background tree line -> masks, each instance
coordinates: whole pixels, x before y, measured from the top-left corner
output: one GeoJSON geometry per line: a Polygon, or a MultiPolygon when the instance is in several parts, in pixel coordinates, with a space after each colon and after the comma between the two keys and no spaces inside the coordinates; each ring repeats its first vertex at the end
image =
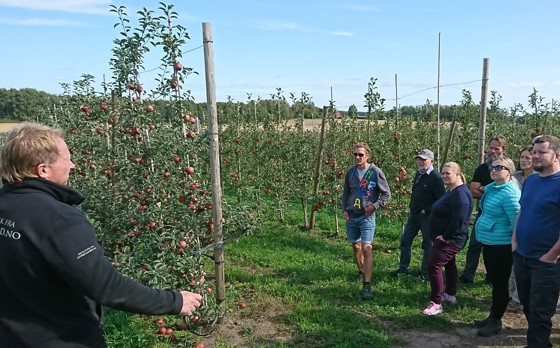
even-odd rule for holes
{"type": "MultiPolygon", "coordinates": [[[[312,119],[322,117],[322,107],[316,106],[311,100],[310,96],[305,93],[298,97],[291,93],[287,99],[281,89],[277,89],[277,94],[270,94],[270,99],[253,99],[249,93],[245,102],[233,100],[230,96],[226,102],[217,102],[219,122],[225,124],[229,123],[228,118],[234,117],[247,122],[263,122],[263,114],[271,120],[279,121],[296,118],[312,119]]],[[[65,102],[66,95],[56,95],[30,88],[18,89],[8,89],[0,88],[0,120],[9,121],[34,121],[55,114],[58,106],[65,102]]],[[[528,97],[528,106],[519,103],[509,108],[501,108],[501,96],[496,92],[491,92],[488,109],[489,121],[505,121],[510,118],[525,117],[533,119],[537,131],[546,129],[546,123],[559,114],[559,108],[558,101],[553,100],[547,103],[544,97],[538,95],[538,91],[534,89],[528,97]]],[[[475,103],[470,92],[463,90],[463,98],[459,104],[453,105],[440,105],[440,121],[446,121],[477,122],[479,113],[479,104],[475,103]]],[[[428,100],[424,105],[409,105],[401,106],[398,111],[398,118],[403,120],[422,121],[435,121],[437,117],[437,105],[428,100]]],[[[369,117],[375,119],[394,120],[397,116],[396,107],[384,111],[384,100],[381,98],[374,111],[369,113],[369,117]]],[[[192,100],[185,100],[186,108],[190,113],[203,119],[207,116],[207,109],[205,101],[198,103],[192,100]]],[[[368,112],[359,112],[355,103],[346,110],[336,110],[336,104],[332,103],[331,108],[336,111],[340,117],[347,117],[368,118],[368,112]]],[[[167,100],[148,100],[158,109],[172,111],[171,102],[167,100]]],[[[99,103],[111,99],[98,94],[99,103]]],[[[368,107],[368,92],[365,96],[364,107],[368,107]]],[[[167,113],[163,112],[164,118],[167,113]]]]}

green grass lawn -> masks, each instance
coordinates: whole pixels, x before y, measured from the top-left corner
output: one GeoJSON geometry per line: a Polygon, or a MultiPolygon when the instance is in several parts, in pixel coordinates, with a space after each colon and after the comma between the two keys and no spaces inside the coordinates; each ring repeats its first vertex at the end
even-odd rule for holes
{"type": "MultiPolygon", "coordinates": [[[[478,274],[474,285],[460,285],[457,295],[459,304],[444,306],[446,312],[436,317],[426,317],[421,312],[427,302],[430,289],[429,282],[420,282],[409,276],[393,278],[388,274],[397,268],[400,225],[379,219],[374,244],[373,301],[361,301],[361,285],[357,280],[357,271],[353,261],[351,246],[344,240],[344,227],[338,235],[334,235],[334,220],[320,216],[317,221],[318,230],[312,232],[302,231],[297,225],[297,216],[287,216],[287,224],[266,223],[260,233],[227,244],[225,251],[227,313],[242,318],[260,318],[264,313],[287,333],[288,340],[270,337],[262,347],[392,347],[405,344],[392,331],[398,329],[413,328],[423,330],[448,331],[486,316],[490,306],[490,287],[484,284],[483,275],[478,274]],[[247,308],[242,311],[238,308],[240,302],[247,303],[247,308]]],[[[133,316],[111,311],[105,324],[107,339],[111,347],[152,347],[193,346],[199,338],[185,331],[176,331],[177,342],[155,336],[156,326],[154,317],[133,316]]],[[[421,256],[420,244],[421,236],[417,237],[413,246],[412,272],[418,269],[421,256]]],[[[217,347],[236,347],[224,339],[218,339],[217,347]]],[[[464,250],[457,256],[460,270],[464,264],[464,250]]],[[[241,329],[241,334],[250,336],[253,330],[249,327],[241,329]]],[[[177,317],[168,316],[164,319],[169,322],[180,321],[177,317]]],[[[209,268],[209,276],[214,271],[209,268]]]]}

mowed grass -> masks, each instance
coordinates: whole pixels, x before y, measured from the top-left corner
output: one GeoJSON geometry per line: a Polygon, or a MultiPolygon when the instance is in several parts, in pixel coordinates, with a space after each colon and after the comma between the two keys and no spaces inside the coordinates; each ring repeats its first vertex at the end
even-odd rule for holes
{"type": "MultiPolygon", "coordinates": [[[[459,305],[446,305],[443,315],[428,318],[421,313],[428,299],[430,288],[429,282],[420,282],[411,276],[393,278],[388,274],[398,267],[398,251],[401,223],[378,219],[374,245],[373,301],[363,301],[350,245],[345,242],[344,224],[336,235],[334,219],[327,214],[320,214],[317,219],[317,229],[312,232],[302,230],[298,225],[301,218],[297,213],[289,213],[285,223],[266,222],[260,233],[227,244],[225,251],[226,293],[227,316],[246,319],[272,322],[281,333],[267,337],[256,337],[254,327],[244,327],[238,334],[253,339],[253,347],[384,347],[407,346],[398,335],[399,330],[414,329],[446,332],[487,316],[490,303],[490,287],[483,282],[484,275],[478,274],[474,285],[460,285],[457,296],[459,305]],[[240,302],[246,303],[246,309],[239,310],[240,302]]],[[[140,317],[139,321],[150,328],[117,327],[106,335],[123,335],[123,331],[145,332],[147,345],[152,347],[155,328],[152,318],[140,317]]],[[[421,255],[420,236],[414,242],[411,272],[418,270],[421,255]]],[[[214,333],[215,347],[228,348],[237,345],[214,333]]],[[[186,332],[178,334],[183,346],[189,346],[199,338],[186,332]]],[[[141,347],[142,338],[135,338],[137,345],[119,345],[119,340],[112,338],[110,347],[141,347]]],[[[177,344],[158,339],[157,347],[171,347],[177,344]]],[[[463,268],[465,249],[458,256],[459,269],[463,268]]],[[[209,275],[213,274],[212,263],[209,263],[209,275]]]]}
{"type": "MultiPolygon", "coordinates": [[[[373,301],[361,301],[361,285],[357,280],[357,271],[354,264],[350,245],[345,242],[342,233],[335,237],[331,231],[303,232],[292,226],[269,224],[261,234],[248,237],[236,244],[228,247],[227,281],[235,285],[241,294],[243,288],[254,289],[254,301],[258,301],[259,293],[275,296],[285,307],[290,308],[290,312],[279,320],[293,330],[293,346],[299,346],[299,341],[312,342],[314,347],[356,347],[361,346],[392,347],[404,343],[392,333],[393,329],[417,328],[439,331],[448,331],[459,325],[467,325],[475,319],[486,317],[488,311],[490,288],[482,282],[482,276],[478,275],[478,282],[473,285],[461,286],[457,295],[459,302],[458,306],[446,306],[444,315],[426,318],[421,312],[427,302],[430,289],[429,282],[418,282],[415,278],[407,276],[396,278],[390,277],[389,273],[397,268],[400,227],[380,221],[375,238],[373,288],[375,297],[373,301]]],[[[418,270],[420,255],[420,236],[415,240],[412,270],[418,270]]],[[[459,260],[464,258],[464,251],[459,260]]]]}

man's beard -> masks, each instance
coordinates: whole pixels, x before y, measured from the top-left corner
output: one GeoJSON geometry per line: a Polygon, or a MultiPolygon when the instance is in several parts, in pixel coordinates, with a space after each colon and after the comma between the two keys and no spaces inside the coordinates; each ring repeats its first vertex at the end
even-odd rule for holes
{"type": "Polygon", "coordinates": [[[544,171],[545,168],[544,167],[542,164],[538,165],[534,164],[533,166],[533,170],[537,172],[541,172],[544,171]]]}

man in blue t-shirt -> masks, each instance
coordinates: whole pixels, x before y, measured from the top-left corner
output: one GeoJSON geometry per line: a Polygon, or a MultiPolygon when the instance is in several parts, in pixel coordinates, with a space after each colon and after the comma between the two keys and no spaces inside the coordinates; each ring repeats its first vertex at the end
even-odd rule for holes
{"type": "Polygon", "coordinates": [[[556,310],[560,286],[560,265],[557,261],[560,255],[560,139],[554,136],[544,135],[533,139],[533,168],[539,174],[532,174],[525,179],[520,200],[521,205],[512,239],[512,249],[514,253],[514,269],[519,297],[528,323],[527,338],[527,347],[533,348],[552,347],[550,340],[552,320],[556,310]]]}

